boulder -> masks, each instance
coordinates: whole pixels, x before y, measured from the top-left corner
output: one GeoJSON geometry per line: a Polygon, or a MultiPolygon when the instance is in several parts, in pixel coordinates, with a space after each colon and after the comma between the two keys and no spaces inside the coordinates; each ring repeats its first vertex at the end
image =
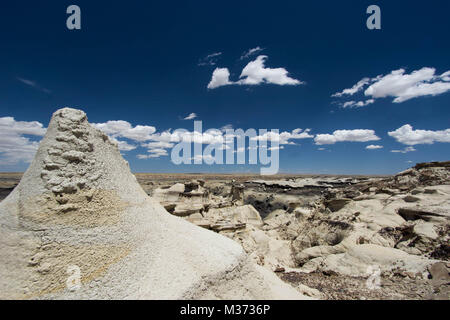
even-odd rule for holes
{"type": "Polygon", "coordinates": [[[428,266],[428,270],[431,276],[433,284],[437,285],[442,284],[446,284],[450,283],[450,277],[449,270],[444,262],[438,262],[428,266]]]}
{"type": "Polygon", "coordinates": [[[325,206],[331,210],[333,212],[339,211],[341,209],[346,205],[352,201],[351,199],[343,198],[339,199],[335,199],[329,200],[325,202],[325,206]]]}
{"type": "Polygon", "coordinates": [[[259,227],[263,225],[263,222],[257,210],[251,205],[245,205],[241,206],[234,206],[222,208],[214,208],[210,209],[205,213],[205,217],[212,221],[223,220],[228,221],[235,224],[242,224],[242,223],[250,225],[259,226],[259,227]]]}
{"type": "Polygon", "coordinates": [[[428,238],[434,240],[438,238],[438,235],[434,229],[434,225],[433,223],[425,222],[419,222],[414,226],[413,230],[415,234],[421,237],[428,238]]]}
{"type": "Polygon", "coordinates": [[[230,194],[232,201],[237,201],[243,204],[244,196],[244,191],[245,187],[242,185],[232,184],[230,194]]]}
{"type": "Polygon", "coordinates": [[[403,199],[404,201],[409,203],[413,202],[417,202],[420,201],[420,198],[409,195],[407,197],[406,195],[403,199]]]}
{"type": "Polygon", "coordinates": [[[322,270],[331,271],[339,274],[356,277],[369,276],[368,271],[372,268],[379,268],[383,274],[395,271],[400,272],[410,272],[414,274],[427,274],[427,267],[438,261],[414,255],[409,254],[397,249],[371,244],[363,244],[361,245],[355,245],[344,253],[336,254],[332,254],[325,257],[317,258],[309,261],[303,266],[307,270],[322,270]]]}

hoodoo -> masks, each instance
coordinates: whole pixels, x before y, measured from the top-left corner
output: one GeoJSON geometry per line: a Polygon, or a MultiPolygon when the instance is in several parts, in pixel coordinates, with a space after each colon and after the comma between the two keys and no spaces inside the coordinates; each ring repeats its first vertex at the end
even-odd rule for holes
{"type": "Polygon", "coordinates": [[[33,161],[16,188],[0,205],[0,299],[183,299],[194,298],[270,299],[305,298],[294,289],[277,278],[274,274],[251,263],[239,244],[227,238],[196,226],[170,214],[158,203],[148,197],[138,184],[127,163],[120,154],[116,144],[103,133],[89,125],[85,112],[65,107],[55,112],[33,161]]]}

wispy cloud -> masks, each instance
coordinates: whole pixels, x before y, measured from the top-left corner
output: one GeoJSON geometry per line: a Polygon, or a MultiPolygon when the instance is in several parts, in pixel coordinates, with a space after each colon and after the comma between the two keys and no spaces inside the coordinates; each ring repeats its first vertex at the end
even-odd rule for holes
{"type": "Polygon", "coordinates": [[[138,154],[137,157],[139,159],[145,159],[158,158],[162,156],[168,156],[168,153],[166,149],[162,149],[156,148],[158,149],[150,149],[148,150],[148,154],[138,154]]]}
{"type": "Polygon", "coordinates": [[[254,48],[249,49],[241,55],[240,60],[243,60],[248,58],[264,50],[265,49],[258,46],[254,48]]]}
{"type": "Polygon", "coordinates": [[[414,147],[405,147],[404,149],[398,150],[391,150],[392,153],[405,153],[417,151],[416,150],[414,147]]]}
{"type": "Polygon", "coordinates": [[[341,92],[338,92],[332,95],[332,97],[341,97],[347,95],[353,95],[363,89],[365,85],[369,84],[372,80],[369,78],[364,78],[357,83],[351,88],[345,89],[341,92]]]}
{"type": "Polygon", "coordinates": [[[349,101],[342,104],[340,105],[344,108],[357,108],[366,106],[370,104],[372,104],[376,101],[373,99],[369,99],[365,101],[349,101]]]}
{"type": "Polygon", "coordinates": [[[196,113],[190,113],[190,114],[183,118],[183,120],[190,120],[194,119],[198,117],[196,113]]]}
{"type": "Polygon", "coordinates": [[[51,92],[51,91],[45,88],[40,86],[34,81],[27,79],[19,77],[16,77],[17,80],[26,85],[34,88],[45,93],[50,94],[51,92]]]}
{"type": "Polygon", "coordinates": [[[198,66],[213,66],[217,64],[218,59],[222,54],[222,52],[218,52],[207,55],[206,57],[200,59],[198,63],[198,66]]]}

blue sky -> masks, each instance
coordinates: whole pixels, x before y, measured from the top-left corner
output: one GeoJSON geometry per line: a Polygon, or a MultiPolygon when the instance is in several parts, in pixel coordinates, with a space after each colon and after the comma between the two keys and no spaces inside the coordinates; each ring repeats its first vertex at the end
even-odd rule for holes
{"type": "MultiPolygon", "coordinates": [[[[205,128],[220,128],[228,124],[238,128],[264,128],[290,132],[298,128],[311,130],[312,138],[294,140],[280,151],[280,172],[299,173],[345,173],[386,174],[403,170],[417,162],[450,160],[449,138],[450,99],[445,72],[449,71],[450,44],[448,40],[450,3],[446,1],[348,1],[304,1],[197,1],[193,2],[145,1],[41,1],[37,4],[27,1],[1,2],[0,7],[0,118],[13,117],[0,126],[0,171],[23,171],[42,133],[39,128],[33,133],[17,128],[37,120],[45,129],[53,111],[65,106],[84,109],[93,124],[122,119],[134,127],[138,125],[154,127],[157,134],[170,129],[184,128],[193,131],[193,121],[181,119],[194,112],[205,128]],[[275,70],[275,80],[264,78],[257,84],[235,84],[208,89],[214,70],[228,68],[230,82],[238,82],[243,69],[262,55],[266,56],[264,66],[247,78],[281,67],[288,72],[285,76],[303,83],[281,85],[284,76],[275,70]],[[327,135],[318,140],[317,135],[356,129],[372,130],[379,139],[362,142],[352,141],[352,132],[336,133],[344,140],[329,144],[317,144],[331,139],[327,135]],[[66,7],[76,3],[81,9],[82,30],[66,29],[66,7]],[[381,8],[382,30],[368,30],[366,8],[375,3],[381,8]],[[337,97],[331,96],[352,87],[366,77],[369,82],[358,92],[337,97]],[[362,107],[343,107],[343,103],[352,101],[368,103],[362,107]],[[264,49],[241,59],[251,48],[264,49]],[[400,69],[400,77],[383,78],[400,69]],[[410,76],[415,70],[418,81],[411,82],[410,76]],[[369,145],[384,146],[379,149],[365,149],[369,145]],[[406,99],[411,90],[416,97],[406,99]],[[404,82],[407,87],[393,90],[404,82]],[[211,60],[205,57],[220,52],[211,60]],[[391,150],[416,150],[402,153],[391,150]]],[[[257,172],[259,167],[252,165],[175,165],[170,162],[170,147],[167,156],[138,159],[139,154],[152,154],[141,145],[155,140],[138,141],[118,135],[117,139],[137,148],[122,152],[135,172],[257,172]]]]}

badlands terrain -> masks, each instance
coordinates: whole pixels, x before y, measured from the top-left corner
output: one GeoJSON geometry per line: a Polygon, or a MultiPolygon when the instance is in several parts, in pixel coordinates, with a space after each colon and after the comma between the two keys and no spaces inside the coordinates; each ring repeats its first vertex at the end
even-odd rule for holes
{"type": "MultiPolygon", "coordinates": [[[[271,176],[224,174],[162,174],[136,173],[137,180],[146,193],[160,202],[170,213],[201,227],[217,232],[238,242],[255,262],[271,271],[305,295],[317,299],[450,299],[450,279],[448,272],[450,265],[449,221],[450,203],[450,162],[423,164],[392,177],[386,176],[275,175],[271,176]]],[[[0,201],[4,199],[20,181],[23,173],[0,173],[0,201]]]]}
{"type": "Polygon", "coordinates": [[[175,175],[137,174],[138,181],[146,192],[161,203],[169,212],[195,224],[222,234],[240,243],[245,250],[256,263],[273,271],[282,279],[295,287],[303,294],[320,299],[450,299],[449,259],[450,255],[449,231],[450,205],[450,162],[419,164],[412,168],[391,177],[288,175],[269,176],[233,175],[175,175]]]}
{"type": "Polygon", "coordinates": [[[0,175],[0,299],[446,299],[450,299],[449,274],[450,162],[422,163],[391,177],[284,175],[272,176],[181,174],[132,174],[114,142],[89,124],[85,113],[80,110],[65,108],[55,112],[34,159],[25,173],[5,173],[0,175]],[[68,283],[68,272],[79,269],[79,283],[75,287],[68,283]]]}

